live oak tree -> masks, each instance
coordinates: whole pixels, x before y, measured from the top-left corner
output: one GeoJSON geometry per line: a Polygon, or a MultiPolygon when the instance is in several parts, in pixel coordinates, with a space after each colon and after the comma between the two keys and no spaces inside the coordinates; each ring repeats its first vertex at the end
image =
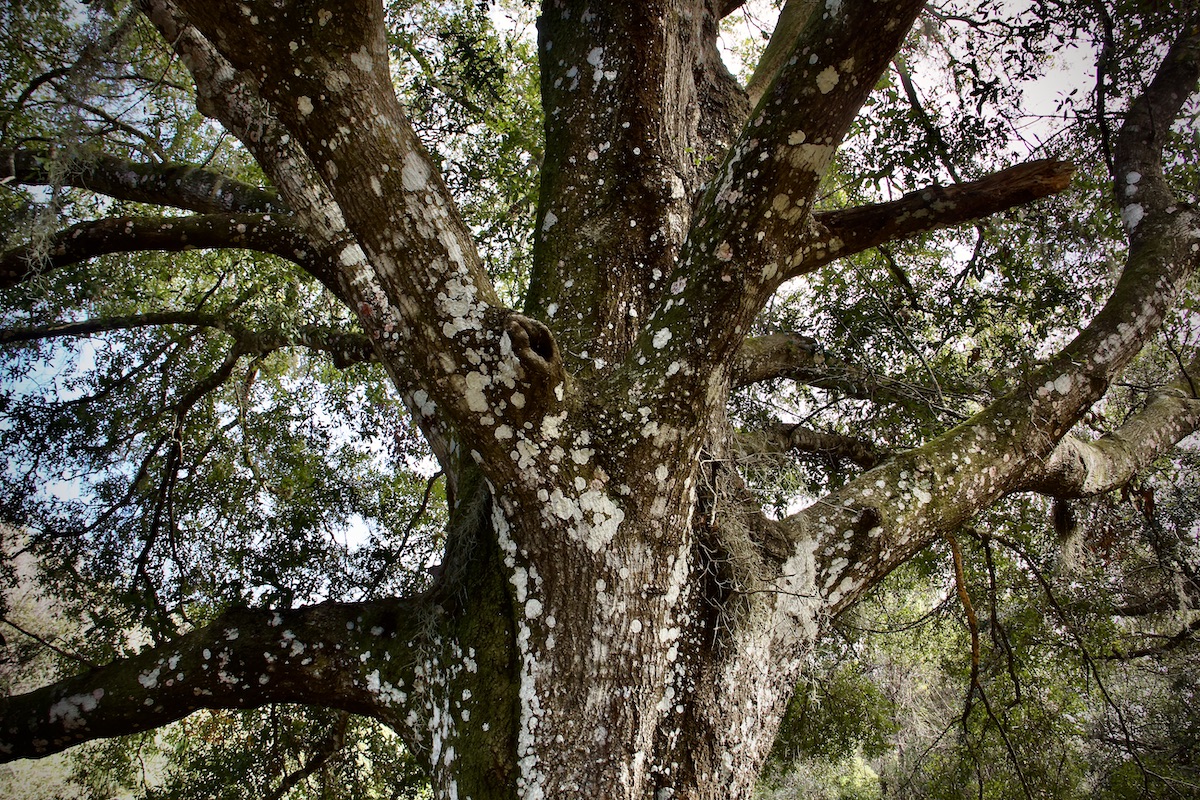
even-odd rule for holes
{"type": "MultiPolygon", "coordinates": [[[[11,238],[0,258],[10,381],[6,508],[97,628],[141,632],[57,682],[0,704],[0,750],[7,760],[44,756],[93,739],[156,729],[195,711],[303,704],[375,718],[396,732],[441,797],[737,797],[751,792],[808,655],[831,622],[900,566],[1019,492],[1070,500],[1118,490],[1200,424],[1189,356],[1125,418],[1095,439],[1077,424],[1114,400],[1109,390],[1182,307],[1200,251],[1200,221],[1184,195],[1195,146],[1189,101],[1200,79],[1200,16],[1187,2],[1115,10],[1044,6],[1076,34],[1098,14],[1106,46],[1092,110],[1108,186],[1077,218],[1121,221],[1119,248],[1082,226],[1071,245],[1005,249],[985,218],[1071,189],[1072,165],[1042,158],[987,172],[961,167],[963,141],[993,142],[984,108],[1000,91],[974,64],[972,128],[945,131],[921,104],[909,34],[969,16],[912,0],[788,2],[747,84],[729,74],[716,47],[720,22],[743,6],[736,0],[540,4],[536,48],[544,137],[531,132],[515,109],[528,109],[467,23],[443,28],[444,56],[477,59],[459,72],[430,56],[403,17],[413,4],[142,0],[57,27],[27,64],[10,52],[3,148],[6,186],[45,187],[9,202],[11,238]],[[954,365],[916,357],[930,387],[841,360],[811,338],[822,303],[836,307],[837,276],[878,253],[897,293],[891,317],[974,299],[969,336],[993,343],[975,375],[966,349],[954,365]],[[1025,308],[1045,336],[1001,322],[986,307],[988,262],[1060,275],[1061,320],[1047,302],[1025,308]],[[794,384],[889,411],[869,422],[878,440],[812,427],[757,400],[794,384]],[[778,503],[763,489],[773,454],[791,452],[837,460],[817,500],[778,503]],[[970,222],[980,235],[965,271],[945,277],[963,248],[933,246],[928,234],[970,222]],[[905,129],[929,155],[888,168],[869,147],[905,129]],[[368,516],[370,549],[324,548],[329,529],[368,516]],[[425,582],[399,569],[415,547],[435,548],[440,562],[425,582]],[[928,186],[870,203],[871,185],[910,179],[926,170],[928,186]],[[918,292],[896,255],[908,242],[930,276],[918,292]],[[1088,281],[1062,272],[1102,254],[1115,269],[1088,281]],[[436,459],[440,480],[422,486],[415,430],[436,459]],[[56,38],[84,41],[73,63],[47,67],[56,38]],[[60,400],[40,403],[34,387],[57,368],[60,400]],[[69,355],[54,343],[69,335],[99,342],[69,355]],[[444,529],[421,516],[444,498],[444,529]],[[78,500],[63,486],[86,463],[78,500]],[[491,229],[471,204],[491,202],[491,229]]],[[[1039,227],[1030,215],[997,229],[1012,237],[1039,227]]]]}

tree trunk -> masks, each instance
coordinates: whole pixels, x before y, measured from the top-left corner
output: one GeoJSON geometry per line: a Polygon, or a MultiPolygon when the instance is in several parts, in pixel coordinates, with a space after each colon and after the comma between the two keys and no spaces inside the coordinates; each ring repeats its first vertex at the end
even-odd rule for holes
{"type": "MultiPolygon", "coordinates": [[[[746,594],[747,576],[735,575],[737,555],[724,552],[713,530],[692,517],[689,492],[672,509],[666,505],[675,477],[642,495],[656,512],[639,519],[621,518],[619,528],[601,510],[610,499],[593,487],[528,508],[501,492],[463,505],[486,504],[486,516],[476,507],[480,538],[444,570],[438,591],[446,615],[431,648],[442,656],[429,676],[433,726],[427,747],[443,797],[519,797],[706,798],[748,796],[765,758],[794,683],[795,668],[817,631],[817,605],[786,643],[792,662],[778,660],[780,634],[770,626],[778,593],[746,594]],[[515,544],[527,526],[537,530],[524,539],[562,543],[536,549],[515,544]],[[504,597],[477,588],[503,584],[504,597]],[[499,542],[499,551],[489,552],[489,541],[499,542]]],[[[789,589],[802,588],[803,575],[789,589]]]]}

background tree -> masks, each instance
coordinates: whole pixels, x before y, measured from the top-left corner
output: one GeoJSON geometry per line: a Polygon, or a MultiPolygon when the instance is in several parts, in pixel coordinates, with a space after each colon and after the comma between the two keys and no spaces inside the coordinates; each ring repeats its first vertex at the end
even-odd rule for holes
{"type": "MultiPolygon", "coordinates": [[[[1107,618],[1186,609],[1195,595],[1193,537],[1186,523],[1135,530],[1064,504],[1121,490],[1154,522],[1159,494],[1138,475],[1197,426],[1188,290],[1200,242],[1189,193],[1195,186],[1194,94],[1200,73],[1197,9],[1184,2],[1114,7],[1048,3],[1024,10],[899,2],[786,3],[746,84],[729,75],[716,48],[719,27],[742,3],[695,0],[603,7],[553,0],[541,5],[536,46],[496,33],[484,8],[415,3],[236,3],[145,0],[83,8],[48,0],[6,10],[2,141],[8,217],[0,280],[5,292],[5,517],[26,529],[48,587],[83,627],[61,651],[76,663],[55,682],[0,705],[0,748],[9,759],[46,755],[97,738],[150,731],[206,708],[153,744],[180,742],[181,775],[255,776],[233,787],[281,795],[319,775],[363,793],[409,781],[394,740],[346,715],[372,717],[398,736],[440,796],[726,797],[750,793],[814,647],[901,566],[911,582],[951,579],[970,643],[961,739],[980,790],[1035,792],[1035,754],[1012,743],[1008,728],[1054,717],[1049,703],[1006,707],[997,693],[1030,685],[1004,638],[1006,587],[1036,585],[1093,675],[1100,655],[1054,589],[1025,493],[1056,498],[1064,541],[1131,529],[1149,544],[1094,568],[1123,591],[1107,618]],[[1025,98],[1009,74],[1037,74],[1054,51],[1099,37],[1098,76],[1040,160],[1018,161],[1011,135],[1025,98]],[[332,768],[351,738],[372,754],[339,778],[332,768]],[[1006,685],[986,673],[982,607],[1006,685]],[[191,745],[215,739],[256,755],[241,767],[222,749],[191,745]],[[985,747],[1003,748],[1006,768],[984,774],[985,747]],[[950,572],[919,568],[944,541],[950,572]]],[[[1183,780],[1146,761],[1127,714],[1117,711],[1115,744],[1143,789],[1183,780]]],[[[1195,625],[1171,632],[1184,647],[1195,625]]]]}

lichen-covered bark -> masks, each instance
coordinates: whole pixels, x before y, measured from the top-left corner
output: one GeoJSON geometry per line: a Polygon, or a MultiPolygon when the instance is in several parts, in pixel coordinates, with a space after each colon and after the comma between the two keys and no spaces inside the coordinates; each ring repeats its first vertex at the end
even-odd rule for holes
{"type": "Polygon", "coordinates": [[[187,217],[113,217],[76,224],[42,241],[0,252],[0,288],[9,288],[52,269],[111,253],[147,251],[177,252],[186,250],[216,248],[245,248],[273,254],[292,261],[316,274],[326,274],[325,265],[310,248],[312,243],[287,218],[268,214],[198,214],[187,217]]]}
{"type": "Polygon", "coordinates": [[[547,144],[536,229],[535,263],[528,308],[552,321],[575,370],[602,372],[620,362],[642,328],[648,312],[665,293],[690,221],[694,195],[712,171],[708,161],[726,149],[749,108],[716,50],[716,18],[708,0],[669,0],[660,2],[617,5],[580,2],[549,2],[539,22],[539,49],[547,144]]]}
{"type": "Polygon", "coordinates": [[[232,609],[203,629],[112,664],[80,674],[27,694],[0,699],[0,751],[7,759],[36,757],[58,752],[78,742],[136,732],[163,725],[200,708],[247,708],[274,702],[314,703],[388,718],[400,730],[405,726],[403,710],[414,692],[413,653],[421,644],[419,623],[424,612],[410,604],[394,602],[349,605],[327,603],[298,611],[232,609]]]}
{"type": "Polygon", "coordinates": [[[288,211],[274,192],[239,181],[212,170],[185,164],[146,164],[101,153],[77,155],[62,163],[64,156],[52,149],[44,151],[21,149],[0,153],[0,181],[11,180],[22,185],[71,186],[105,194],[115,199],[172,206],[200,213],[240,212],[249,213],[284,213],[288,211]]]}

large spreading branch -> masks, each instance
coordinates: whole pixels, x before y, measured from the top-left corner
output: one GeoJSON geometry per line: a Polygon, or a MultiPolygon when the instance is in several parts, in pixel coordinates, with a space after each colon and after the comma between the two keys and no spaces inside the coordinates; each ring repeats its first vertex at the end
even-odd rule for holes
{"type": "Polygon", "coordinates": [[[804,274],[834,260],[884,244],[993,215],[1063,191],[1068,187],[1075,168],[1072,164],[1051,159],[1028,162],[1001,170],[976,181],[929,187],[905,195],[898,200],[835,211],[818,212],[814,217],[820,232],[811,243],[806,258],[794,264],[786,274],[788,278],[804,274]]]}
{"type": "Polygon", "coordinates": [[[288,211],[275,192],[233,179],[215,170],[184,164],[145,163],[100,153],[65,156],[52,150],[42,151],[19,149],[0,153],[0,182],[12,182],[25,185],[71,187],[101,194],[120,200],[180,208],[203,214],[236,212],[282,214],[288,211]]]}
{"type": "MultiPolygon", "coordinates": [[[[441,463],[453,480],[452,450],[437,403],[417,401],[418,381],[410,365],[397,358],[399,331],[406,329],[404,320],[396,319],[362,246],[348,226],[343,210],[305,149],[277,113],[282,107],[262,95],[257,70],[241,71],[194,24],[174,0],[139,0],[139,6],[188,67],[196,83],[198,110],[218,120],[243,143],[281,193],[334,277],[325,285],[358,314],[383,363],[441,463]]],[[[389,164],[391,181],[415,181],[417,176],[432,175],[432,167],[418,155],[406,171],[403,159],[389,164]]],[[[404,204],[381,203],[372,220],[377,227],[385,227],[393,214],[405,215],[404,204]]],[[[286,99],[303,118],[312,113],[312,97],[321,97],[320,90],[286,99]]],[[[225,13],[224,22],[241,26],[241,8],[225,13]]],[[[362,180],[369,179],[374,171],[356,165],[348,168],[362,180]]],[[[386,48],[371,56],[374,65],[387,64],[386,48]]],[[[335,64],[322,60],[324,69],[352,62],[347,52],[335,64]]],[[[379,197],[369,182],[358,189],[367,197],[379,197]]],[[[337,142],[350,131],[344,127],[327,141],[337,142]]],[[[346,74],[337,69],[338,77],[329,77],[337,86],[346,74]]],[[[303,64],[319,82],[315,65],[303,64]]],[[[391,243],[404,246],[402,235],[391,243]]],[[[240,37],[244,31],[240,27],[232,36],[240,37]]],[[[410,311],[424,304],[407,304],[410,311]]],[[[458,298],[459,291],[445,294],[458,298]]],[[[214,22],[221,24],[221,13],[214,22]]]]}
{"type": "Polygon", "coordinates": [[[405,721],[411,706],[420,707],[419,689],[414,689],[412,667],[423,641],[419,626],[424,612],[420,602],[343,604],[327,603],[298,610],[230,609],[210,624],[170,642],[59,681],[26,694],[0,698],[0,761],[46,756],[85,741],[152,730],[197,710],[253,708],[270,703],[317,704],[380,718],[405,735],[411,748],[423,748],[430,732],[405,721]],[[366,653],[390,653],[393,659],[372,658],[368,669],[366,653]]]}
{"type": "Polygon", "coordinates": [[[184,217],[112,217],[75,224],[47,238],[0,253],[0,288],[9,288],[58,268],[108,254],[152,251],[175,252],[214,248],[244,248],[276,255],[294,262],[327,283],[331,280],[328,265],[312,248],[310,240],[288,217],[266,213],[202,214],[184,217]]]}
{"type": "Polygon", "coordinates": [[[869,469],[879,464],[886,456],[874,443],[852,436],[816,430],[804,425],[776,421],[768,425],[740,433],[735,444],[738,455],[742,458],[765,455],[781,454],[792,451],[847,460],[864,469],[869,469]]]}
{"type": "Polygon", "coordinates": [[[787,332],[748,337],[734,357],[731,370],[731,383],[734,388],[742,388],[771,381],[784,379],[841,394],[851,398],[896,404],[923,411],[933,408],[939,399],[938,391],[904,380],[877,374],[867,369],[826,354],[815,339],[798,333],[787,332]]]}
{"type": "Polygon", "coordinates": [[[258,159],[304,224],[334,220],[348,234],[334,262],[344,289],[402,392],[412,392],[414,377],[425,395],[463,436],[475,434],[499,480],[511,478],[507,449],[490,433],[497,420],[533,425],[561,399],[565,377],[554,340],[543,325],[504,308],[488,278],[481,257],[435,164],[416,136],[395,93],[390,70],[382,4],[368,0],[343,5],[320,24],[313,24],[310,7],[257,3],[146,0],[165,35],[177,30],[186,36],[185,54],[206,60],[203,71],[191,65],[207,104],[251,146],[267,135],[276,147],[298,148],[300,170],[274,152],[258,159]],[[218,107],[215,84],[232,82],[248,101],[240,108],[218,107]],[[265,135],[239,122],[239,114],[270,129],[265,135]]]}
{"type": "Polygon", "coordinates": [[[177,325],[221,331],[233,337],[241,353],[263,353],[287,347],[301,347],[329,353],[338,367],[374,360],[375,354],[369,338],[361,333],[319,325],[304,325],[290,331],[254,329],[233,321],[224,315],[200,311],[165,311],[124,316],[104,317],[69,323],[59,323],[28,328],[0,329],[0,344],[5,344],[74,336],[88,336],[113,331],[169,325],[177,325]]]}
{"type": "Polygon", "coordinates": [[[1091,442],[1071,435],[1065,437],[1039,468],[1032,470],[1016,488],[1020,491],[1030,491],[1058,498],[1079,498],[1099,495],[1125,486],[1153,461],[1168,451],[1173,445],[1200,428],[1200,402],[1193,379],[1185,375],[1176,381],[1152,392],[1144,407],[1113,431],[1091,442]]]}
{"type": "Polygon", "coordinates": [[[291,206],[317,251],[332,264],[336,264],[345,248],[354,244],[339,209],[324,186],[307,156],[283,127],[267,101],[260,95],[256,83],[237,71],[187,19],[172,0],[139,0],[138,6],[182,59],[194,78],[197,91],[197,107],[203,113],[219,121],[243,143],[291,206]]]}
{"type": "Polygon", "coordinates": [[[772,82],[777,76],[791,55],[800,36],[818,6],[817,0],[786,0],[780,11],[774,29],[747,85],[747,91],[752,107],[757,107],[772,82]]]}

